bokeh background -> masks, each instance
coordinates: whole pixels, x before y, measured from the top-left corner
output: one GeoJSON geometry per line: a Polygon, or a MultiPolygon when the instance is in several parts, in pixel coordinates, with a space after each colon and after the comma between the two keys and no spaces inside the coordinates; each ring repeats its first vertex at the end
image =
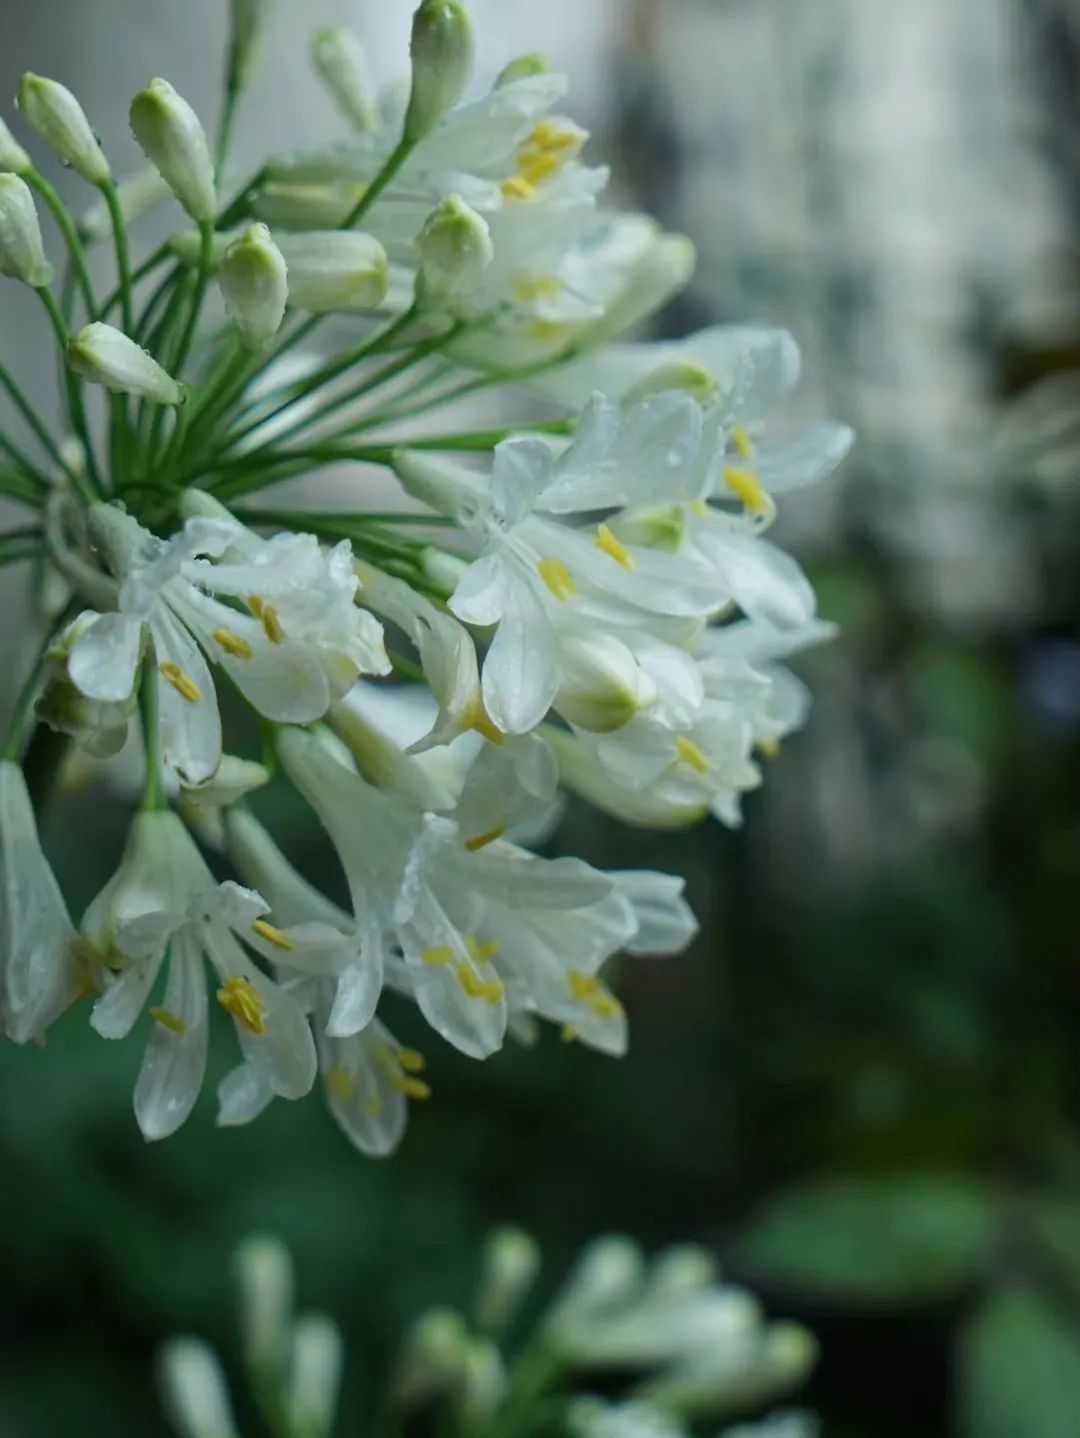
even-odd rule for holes
{"type": "MultiPolygon", "coordinates": [[[[516,1220],[540,1236],[554,1272],[591,1233],[618,1228],[649,1242],[701,1238],[777,1312],[808,1321],[824,1349],[809,1395],[829,1438],[1069,1438],[1080,1432],[1080,934],[1078,524],[1080,341],[1077,138],[1080,6],[1070,0],[475,0],[483,82],[514,52],[542,49],[574,78],[573,113],[594,130],[593,155],[611,157],[616,194],[692,235],[702,254],[696,282],[661,323],[667,334],[723,319],[788,325],[806,354],[800,407],[852,422],[860,444],[837,479],[785,508],[782,537],[802,555],[843,638],[800,666],[818,698],[810,728],[786,746],[736,834],[709,825],[672,837],[622,830],[573,805],[552,844],[610,866],[658,865],[685,873],[703,932],[687,957],[626,970],[633,1049],[617,1064],[547,1039],[479,1066],[428,1044],[436,1101],[416,1109],[402,1152],[381,1164],[354,1155],[316,1102],[278,1107],[245,1131],[216,1131],[211,1084],[187,1129],[161,1147],[143,1147],[129,1111],[139,1045],[103,1045],[77,1016],[51,1033],[47,1053],[0,1049],[0,1432],[7,1438],[163,1432],[150,1372],[162,1336],[195,1328],[233,1352],[227,1255],[251,1229],[274,1230],[295,1249],[305,1298],[342,1319],[355,1361],[345,1394],[346,1432],[362,1432],[371,1387],[403,1322],[425,1304],[463,1299],[487,1227],[516,1220]]],[[[164,73],[209,117],[216,110],[225,18],[221,0],[4,0],[0,95],[31,67],[76,88],[120,171],[136,162],[125,119],[127,99],[151,74],[164,73]]],[[[403,71],[409,0],[286,0],[237,141],[242,160],[340,127],[305,66],[306,33],[319,22],[356,24],[387,80],[403,71]]],[[[127,802],[76,782],[44,818],[45,842],[78,906],[104,881],[122,841],[127,802]]],[[[10,284],[0,292],[0,344],[47,383],[48,351],[38,316],[10,284]]],[[[4,700],[24,647],[27,575],[2,572],[4,700]]],[[[308,825],[312,870],[330,865],[308,825]]],[[[305,825],[279,798],[275,823],[305,825]]]]}

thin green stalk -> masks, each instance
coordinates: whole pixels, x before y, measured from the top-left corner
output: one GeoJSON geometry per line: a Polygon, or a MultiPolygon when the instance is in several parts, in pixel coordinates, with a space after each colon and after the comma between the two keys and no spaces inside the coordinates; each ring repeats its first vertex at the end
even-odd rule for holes
{"type": "Polygon", "coordinates": [[[48,491],[48,479],[29,459],[15,443],[0,432],[0,449],[13,461],[20,478],[30,482],[29,489],[38,496],[39,503],[48,491]]]}
{"type": "Polygon", "coordinates": [[[354,228],[373,206],[380,195],[404,164],[415,147],[415,142],[404,137],[399,142],[378,174],[373,180],[340,228],[347,229],[354,228]]]}
{"type": "MultiPolygon", "coordinates": [[[[58,446],[6,367],[0,362],[0,384],[6,391],[19,412],[42,446],[56,465],[74,481],[75,477],[72,469],[64,460],[58,446]]],[[[62,353],[60,359],[62,368],[66,370],[66,356],[62,353]]]]}
{"type": "MultiPolygon", "coordinates": [[[[171,339],[182,320],[183,311],[190,295],[192,276],[181,275],[162,317],[147,341],[147,347],[159,360],[166,369],[172,372],[172,363],[169,351],[171,339]]],[[[135,471],[141,477],[147,473],[156,453],[165,419],[164,407],[145,401],[141,403],[137,429],[137,437],[135,471]]]]}
{"type": "Polygon", "coordinates": [[[81,385],[72,370],[66,365],[67,329],[54,296],[48,287],[41,287],[36,291],[42,300],[54,329],[61,353],[65,360],[65,381],[69,411],[73,426],[83,446],[90,486],[86,485],[84,478],[72,469],[71,474],[72,481],[87,504],[91,504],[104,493],[87,421],[81,385]]]}
{"type": "Polygon", "coordinates": [[[57,191],[34,167],[22,173],[24,179],[42,196],[53,215],[69,250],[88,317],[93,317],[96,307],[96,301],[89,271],[84,247],[76,226],[57,191]]]}
{"type": "MultiPolygon", "coordinates": [[[[130,285],[132,290],[155,269],[170,257],[171,253],[167,244],[162,244],[135,268],[130,275],[130,285]]],[[[121,282],[111,293],[99,308],[96,318],[103,321],[115,306],[123,301],[123,286],[121,282]]],[[[127,332],[137,338],[138,325],[135,329],[127,332]]]]}
{"type": "Polygon", "coordinates": [[[157,312],[178,287],[178,282],[183,273],[175,269],[169,271],[161,280],[150,295],[137,322],[133,337],[141,344],[145,343],[145,338],[151,331],[151,327],[156,322],[157,312]]]}
{"type": "Polygon", "coordinates": [[[3,754],[3,759],[18,762],[21,755],[27,734],[34,722],[34,706],[43,683],[47,661],[47,652],[52,643],[54,635],[51,630],[36,653],[31,670],[20,690],[15,701],[3,754]]]}
{"type": "Polygon", "coordinates": [[[158,703],[158,676],[156,661],[153,665],[148,663],[144,665],[140,694],[140,706],[146,766],[144,789],[139,807],[141,812],[153,812],[166,808],[161,783],[161,760],[158,703]]]}
{"type": "Polygon", "coordinates": [[[196,329],[212,267],[214,236],[214,224],[208,221],[200,223],[200,255],[196,281],[187,322],[180,341],[172,372],[175,378],[180,378],[189,353],[196,329]]]}
{"type": "Polygon", "coordinates": [[[241,91],[231,76],[226,86],[225,97],[218,137],[215,162],[215,179],[219,183],[224,171],[233,135],[241,91]]]}
{"type": "Polygon", "coordinates": [[[99,187],[103,195],[109,212],[116,252],[119,290],[124,331],[129,335],[134,334],[133,293],[133,281],[125,223],[116,187],[110,178],[101,182],[99,187]]]}
{"type": "Polygon", "coordinates": [[[8,535],[0,536],[0,567],[26,560],[39,558],[43,551],[43,540],[29,537],[23,538],[13,538],[8,535]]]}

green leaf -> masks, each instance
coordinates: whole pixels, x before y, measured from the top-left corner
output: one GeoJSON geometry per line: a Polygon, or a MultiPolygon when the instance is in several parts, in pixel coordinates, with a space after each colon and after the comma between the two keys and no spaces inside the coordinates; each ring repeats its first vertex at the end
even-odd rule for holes
{"type": "Polygon", "coordinates": [[[949,1296],[965,1288],[981,1271],[993,1246],[996,1219],[988,1193],[977,1181],[962,1176],[906,1173],[873,1177],[831,1177],[807,1182],[782,1193],[764,1208],[743,1235],[738,1254],[754,1273],[819,1298],[884,1306],[916,1304],[949,1296]]]}
{"type": "Polygon", "coordinates": [[[1018,1287],[995,1291],[975,1314],[961,1336],[959,1374],[959,1430],[964,1438],[1075,1438],[1080,1426],[1080,1329],[1060,1316],[1034,1288],[1018,1287]]]}

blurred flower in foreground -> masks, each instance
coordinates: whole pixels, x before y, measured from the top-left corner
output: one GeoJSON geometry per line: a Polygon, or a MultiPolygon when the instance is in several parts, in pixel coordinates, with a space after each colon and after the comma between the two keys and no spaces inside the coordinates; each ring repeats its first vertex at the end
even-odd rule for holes
{"type": "MultiPolygon", "coordinates": [[[[516,1434],[538,1425],[588,1438],[686,1438],[691,1412],[665,1379],[670,1373],[707,1365],[714,1378],[698,1392],[692,1417],[714,1423],[753,1413],[804,1382],[817,1356],[812,1336],[794,1324],[769,1323],[749,1293],[719,1283],[708,1251],[688,1245],[668,1248],[649,1263],[631,1240],[611,1236],[593,1241],[552,1302],[536,1316],[522,1313],[541,1270],[536,1240],[515,1229],[491,1233],[482,1256],[472,1319],[450,1309],[430,1309],[413,1321],[378,1395],[384,1433],[397,1433],[415,1418],[468,1435],[484,1433],[516,1434]],[[588,1394],[586,1374],[622,1372],[621,1394],[601,1399],[588,1394]]],[[[293,1314],[293,1271],[286,1249],[273,1238],[255,1237],[242,1244],[236,1262],[244,1372],[257,1408],[269,1430],[280,1438],[328,1438],[334,1433],[343,1360],[342,1338],[333,1321],[319,1314],[293,1314]]],[[[179,1438],[229,1438],[237,1433],[223,1370],[211,1347],[194,1337],[171,1339],[161,1352],[160,1375],[166,1408],[179,1438]]],[[[807,1415],[777,1414],[761,1422],[724,1430],[722,1438],[815,1438],[817,1426],[807,1415]]]]}

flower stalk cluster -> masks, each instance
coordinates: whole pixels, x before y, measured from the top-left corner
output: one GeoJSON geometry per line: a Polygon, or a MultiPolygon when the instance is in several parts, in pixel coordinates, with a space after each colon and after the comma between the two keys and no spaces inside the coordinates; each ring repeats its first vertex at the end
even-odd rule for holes
{"type": "Polygon", "coordinates": [[[674,827],[711,813],[731,825],[780,742],[805,720],[809,696],[782,661],[830,635],[802,569],[768,537],[779,495],[828,475],[851,443],[839,424],[776,440],[771,419],[797,380],[798,352],[785,332],[722,326],[664,345],[623,339],[690,279],[693,248],[646,217],[602,208],[607,170],[584,161],[585,132],[560,112],[566,82],[535,55],[510,63],[488,90],[474,86],[472,24],[459,0],[423,0],[414,18],[408,102],[374,91],[356,38],[322,31],[313,58],[350,128],[344,139],[274,157],[237,184],[228,149],[268,6],[235,0],[223,127],[215,142],[171,83],[155,78],[131,102],[131,132],[151,168],[119,183],[77,98],[53,80],[24,76],[17,108],[30,133],[99,193],[77,221],[5,125],[0,125],[0,273],[36,291],[63,361],[65,425],[54,433],[4,364],[0,384],[24,433],[0,433],[0,490],[29,520],[0,537],[0,563],[33,562],[52,601],[0,764],[0,1021],[12,1040],[38,1039],[67,1007],[88,1000],[95,1031],[117,1040],[141,1023],[148,1034],[134,1102],[142,1133],[161,1139],[186,1120],[201,1090],[212,1014],[233,1022],[239,1061],[219,1089],[219,1122],[235,1125],[319,1085],[339,1126],[363,1153],[386,1154],[400,1141],[410,1104],[430,1097],[424,1054],[394,1037],[402,1007],[410,1003],[443,1041],[477,1060],[552,1023],[563,1037],[614,1056],[627,1047],[627,1015],[612,986],[619,957],[676,954],[695,932],[679,879],[537,855],[568,788],[629,823],[674,827]],[[32,736],[44,724],[100,760],[132,748],[145,765],[141,799],[114,876],[76,925],[42,851],[27,788],[44,789],[32,736]],[[258,817],[260,788],[289,784],[333,842],[344,882],[331,895],[297,871],[258,817]],[[336,510],[310,496],[275,503],[278,486],[334,468],[350,501],[336,510]],[[136,263],[133,237],[143,214],[179,205],[177,234],[136,263]],[[88,256],[111,242],[116,284],[101,294],[88,256]],[[46,256],[37,205],[52,211],[67,253],[46,256]],[[232,735],[224,717],[240,705],[253,721],[232,735]]]}

